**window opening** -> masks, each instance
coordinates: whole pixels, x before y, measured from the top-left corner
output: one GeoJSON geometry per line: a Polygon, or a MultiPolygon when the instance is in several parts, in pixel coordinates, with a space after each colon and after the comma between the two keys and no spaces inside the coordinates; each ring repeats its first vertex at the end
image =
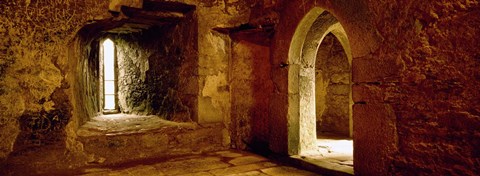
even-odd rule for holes
{"type": "Polygon", "coordinates": [[[103,66],[104,74],[103,72],[104,88],[104,105],[103,109],[108,111],[112,111],[116,109],[116,103],[115,72],[115,47],[113,41],[109,39],[106,39],[103,43],[103,66]]]}

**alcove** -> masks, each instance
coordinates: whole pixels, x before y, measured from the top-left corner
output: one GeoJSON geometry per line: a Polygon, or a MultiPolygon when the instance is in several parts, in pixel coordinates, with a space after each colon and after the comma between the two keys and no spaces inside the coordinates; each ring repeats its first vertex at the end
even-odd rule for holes
{"type": "Polygon", "coordinates": [[[79,37],[78,47],[80,60],[78,67],[77,88],[79,100],[77,104],[83,111],[79,113],[80,125],[94,118],[108,114],[120,114],[138,116],[154,115],[167,120],[182,122],[196,121],[198,86],[197,65],[198,61],[197,52],[197,32],[196,19],[193,12],[196,7],[179,3],[158,2],[141,8],[137,8],[122,6],[120,14],[113,13],[114,18],[95,21],[83,27],[78,33],[79,37]],[[108,49],[105,45],[106,41],[113,45],[113,56],[106,55],[108,49]],[[115,62],[109,62],[109,57],[115,62]],[[109,67],[107,63],[114,64],[109,67]]]}
{"type": "Polygon", "coordinates": [[[353,132],[351,86],[351,63],[352,57],[348,39],[342,26],[332,14],[319,8],[314,8],[303,18],[296,30],[290,46],[289,55],[288,88],[289,92],[288,109],[288,153],[294,157],[330,170],[335,170],[347,173],[353,173],[353,144],[351,138],[353,132]]]}

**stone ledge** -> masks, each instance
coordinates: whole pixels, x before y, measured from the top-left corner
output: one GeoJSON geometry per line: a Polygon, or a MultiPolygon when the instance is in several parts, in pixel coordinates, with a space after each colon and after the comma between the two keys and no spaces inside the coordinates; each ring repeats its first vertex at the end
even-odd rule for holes
{"type": "Polygon", "coordinates": [[[316,159],[312,159],[306,158],[296,155],[297,156],[290,156],[289,158],[289,162],[297,166],[305,169],[311,171],[324,174],[326,175],[341,176],[349,176],[354,175],[353,167],[345,165],[340,164],[329,160],[316,159]]]}
{"type": "Polygon", "coordinates": [[[77,134],[80,137],[102,136],[103,135],[111,136],[120,135],[141,133],[152,132],[159,132],[166,133],[170,131],[187,130],[194,130],[201,127],[195,123],[189,122],[176,122],[165,120],[158,116],[142,116],[122,114],[114,114],[112,115],[104,115],[95,117],[83,125],[78,129],[77,134]]]}
{"type": "Polygon", "coordinates": [[[115,164],[143,159],[165,157],[195,153],[200,153],[227,149],[228,145],[223,145],[224,137],[222,131],[225,127],[220,124],[199,125],[193,122],[187,123],[181,123],[169,121],[162,119],[157,116],[136,116],[117,114],[117,118],[102,116],[97,117],[88,122],[77,131],[78,141],[82,143],[84,152],[89,155],[88,165],[105,165],[115,164]]]}

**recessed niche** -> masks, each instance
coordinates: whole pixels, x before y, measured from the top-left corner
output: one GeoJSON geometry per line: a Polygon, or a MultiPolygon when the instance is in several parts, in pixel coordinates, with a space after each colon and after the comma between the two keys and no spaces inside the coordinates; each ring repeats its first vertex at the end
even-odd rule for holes
{"type": "Polygon", "coordinates": [[[142,116],[151,115],[167,120],[181,122],[191,122],[197,119],[198,74],[197,67],[198,63],[197,48],[197,23],[194,13],[195,7],[178,3],[161,2],[158,8],[140,8],[121,7],[121,14],[114,18],[96,21],[83,27],[79,32],[78,50],[77,55],[80,59],[79,63],[76,67],[77,72],[75,89],[78,93],[77,105],[81,110],[77,112],[81,124],[94,118],[108,114],[121,114],[142,116]]]}

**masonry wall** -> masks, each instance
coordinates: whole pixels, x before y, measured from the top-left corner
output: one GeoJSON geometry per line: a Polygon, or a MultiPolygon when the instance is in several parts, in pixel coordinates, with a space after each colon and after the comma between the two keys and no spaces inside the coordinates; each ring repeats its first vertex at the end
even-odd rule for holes
{"type": "Polygon", "coordinates": [[[479,38],[480,6],[478,1],[405,1],[279,1],[277,7],[280,14],[280,22],[277,27],[273,48],[272,69],[273,80],[279,91],[272,95],[271,117],[273,121],[271,148],[277,151],[287,151],[288,131],[285,131],[287,97],[287,68],[275,67],[287,61],[289,42],[296,26],[307,12],[315,6],[324,8],[337,17],[346,31],[352,48],[353,60],[352,66],[353,76],[353,97],[355,104],[353,108],[353,127],[355,171],[356,175],[474,175],[479,172],[479,157],[477,152],[480,118],[478,102],[479,93],[478,85],[480,81],[478,76],[479,56],[479,38]]]}
{"type": "MultiPolygon", "coordinates": [[[[69,68],[68,63],[74,59],[68,57],[69,46],[79,28],[89,20],[100,18],[109,12],[104,11],[108,3],[101,1],[60,1],[56,0],[36,1],[13,1],[7,0],[0,3],[0,46],[1,50],[0,63],[0,122],[0,161],[3,163],[9,155],[28,155],[32,153],[37,154],[46,161],[55,161],[49,157],[45,157],[40,149],[50,146],[65,148],[67,137],[67,125],[72,119],[72,104],[70,100],[70,85],[67,81],[71,75],[67,75],[69,68]]],[[[29,161],[31,159],[25,159],[24,163],[29,161]]]]}
{"type": "MultiPolygon", "coordinates": [[[[316,6],[324,8],[334,15],[346,30],[352,48],[353,60],[352,67],[353,77],[354,120],[355,174],[362,175],[473,175],[480,172],[480,154],[478,150],[480,134],[480,76],[479,72],[480,62],[480,4],[477,0],[461,1],[424,1],[406,0],[372,1],[268,0],[256,11],[250,11],[257,3],[246,1],[199,0],[180,1],[197,6],[198,28],[198,110],[196,120],[201,123],[223,122],[229,130],[221,132],[228,137],[232,137],[232,121],[242,121],[237,116],[251,112],[254,91],[245,93],[249,96],[233,102],[241,108],[232,113],[231,89],[249,90],[249,87],[230,87],[231,79],[229,73],[232,47],[239,50],[243,48],[252,52],[248,58],[263,52],[264,47],[238,40],[233,43],[229,35],[218,32],[212,28],[228,28],[247,23],[262,24],[266,21],[276,21],[274,14],[279,14],[271,47],[269,76],[262,75],[260,79],[244,77],[238,80],[263,80],[270,76],[272,80],[273,90],[268,98],[268,147],[278,153],[286,153],[288,141],[287,120],[288,96],[288,48],[297,24],[310,9],[316,6]],[[261,17],[259,22],[254,16],[261,17]]],[[[78,167],[88,159],[88,153],[83,153],[82,144],[76,140],[75,130],[92,111],[82,111],[89,100],[73,101],[79,99],[79,94],[88,93],[87,89],[79,91],[78,82],[84,78],[73,76],[83,68],[77,57],[90,49],[78,46],[83,43],[75,38],[79,30],[91,21],[109,18],[108,1],[75,1],[71,0],[19,1],[8,0],[0,2],[0,115],[0,155],[1,163],[17,164],[19,169],[51,169],[55,167],[78,167]]],[[[240,134],[236,139],[253,138],[252,133],[263,137],[264,131],[240,134]]],[[[245,120],[262,119],[264,115],[253,114],[245,120]]],[[[245,58],[237,57],[248,63],[253,63],[245,58]]]]}
{"type": "Polygon", "coordinates": [[[117,53],[118,77],[118,98],[119,108],[121,112],[129,114],[151,114],[158,115],[168,120],[181,121],[191,121],[196,118],[197,106],[198,80],[196,67],[198,63],[196,34],[197,36],[196,20],[192,18],[192,14],[178,24],[171,24],[153,27],[143,32],[119,35],[105,36],[112,38],[116,46],[117,53]]]}
{"type": "Polygon", "coordinates": [[[268,149],[269,134],[269,120],[268,116],[269,106],[269,96],[273,90],[273,83],[270,78],[270,42],[271,31],[263,30],[245,30],[232,33],[232,55],[231,62],[229,66],[231,82],[230,86],[231,94],[231,104],[232,108],[231,113],[232,122],[231,126],[232,146],[239,149],[246,149],[261,152],[261,154],[269,154],[264,152],[268,149]]]}
{"type": "MultiPolygon", "coordinates": [[[[109,1],[71,1],[67,0],[27,1],[18,1],[9,0],[0,2],[0,39],[0,118],[0,158],[2,166],[12,169],[21,168],[26,172],[43,170],[73,168],[84,165],[92,156],[83,151],[83,144],[77,140],[76,129],[98,111],[98,100],[88,98],[94,96],[95,80],[88,85],[83,84],[84,80],[97,78],[98,73],[93,72],[85,74],[83,72],[95,67],[93,63],[89,69],[89,59],[81,60],[80,57],[90,58],[89,53],[96,53],[95,48],[88,39],[96,39],[95,34],[80,30],[96,21],[106,20],[112,17],[108,10],[109,1]]],[[[192,120],[202,123],[223,122],[228,128],[230,123],[230,100],[228,76],[228,67],[230,52],[229,36],[216,32],[212,28],[238,26],[248,21],[251,4],[243,1],[203,0],[180,0],[179,2],[197,6],[194,15],[199,21],[185,21],[184,27],[169,29],[181,32],[165,38],[167,42],[174,43],[172,48],[160,48],[160,54],[179,56],[178,52],[189,58],[173,57],[165,59],[186,59],[188,63],[181,66],[178,71],[168,74],[178,73],[183,79],[178,79],[178,84],[187,86],[179,86],[175,101],[181,101],[183,105],[194,108],[186,111],[182,108],[178,111],[189,115],[192,120]],[[186,27],[198,26],[198,30],[190,31],[186,27]],[[192,61],[192,56],[197,59],[192,61]]],[[[165,65],[160,64],[159,58],[150,58],[152,62],[149,66],[152,75],[162,70],[165,65]]],[[[229,131],[218,131],[227,139],[230,135],[229,131]]],[[[94,27],[89,30],[99,30],[94,27]]],[[[178,118],[172,115],[171,119],[178,118]]],[[[227,145],[231,142],[225,141],[227,145]]]]}

